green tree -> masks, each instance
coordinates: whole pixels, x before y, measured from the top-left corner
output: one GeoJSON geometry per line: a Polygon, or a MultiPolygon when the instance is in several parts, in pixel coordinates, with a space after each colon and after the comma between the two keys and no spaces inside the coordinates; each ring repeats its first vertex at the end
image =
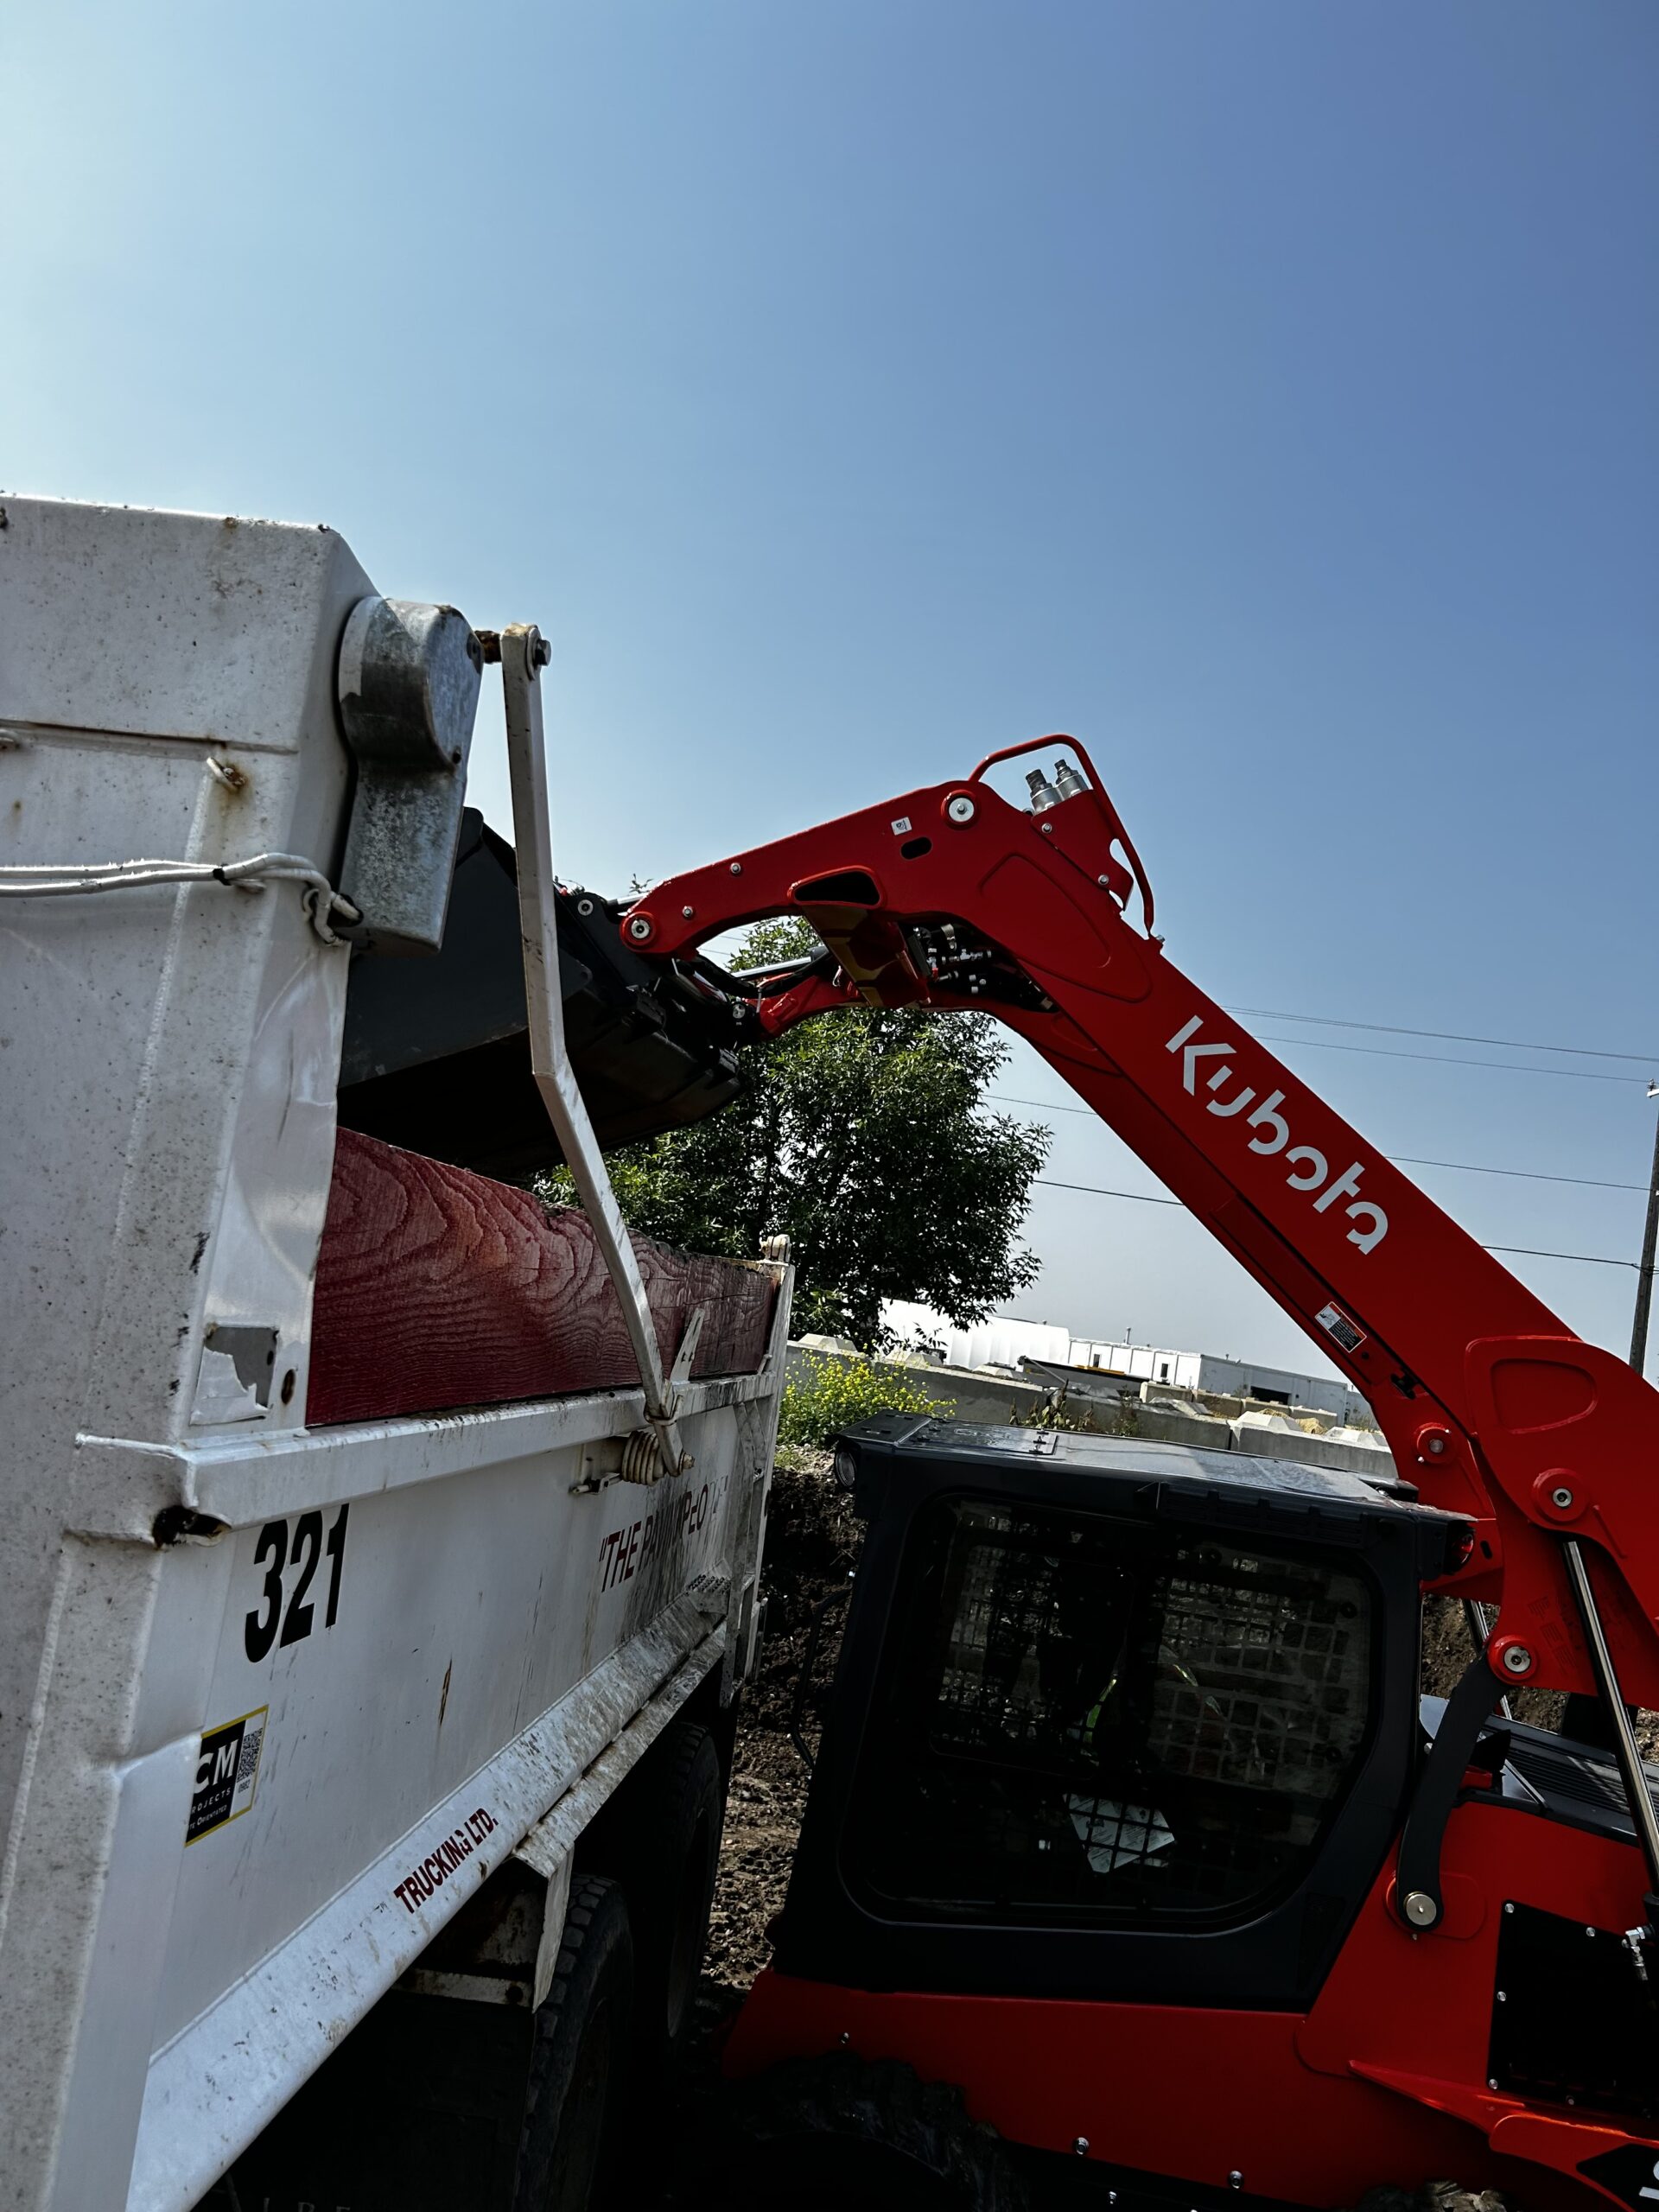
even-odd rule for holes
{"type": "MultiPolygon", "coordinates": [[[[688,1249],[753,1257],[764,1235],[787,1231],[797,1267],[797,1327],[845,1336],[866,1350],[880,1347],[880,1308],[884,1299],[918,1300],[961,1325],[982,1319],[1039,1274],[1039,1262],[1017,1241],[1033,1184],[1051,1141],[1047,1130],[982,1109],[985,1090],[1010,1056],[1001,1033],[988,1017],[856,1007],[830,1014],[743,1050],[748,1087],[729,1106],[704,1122],[610,1154],[607,1164],[623,1214],[633,1229],[688,1249]]],[[[794,925],[772,924],[751,931],[734,964],[750,967],[804,948],[794,925]]],[[[542,1185],[547,1197],[569,1198],[569,1179],[556,1176],[542,1185]]]]}

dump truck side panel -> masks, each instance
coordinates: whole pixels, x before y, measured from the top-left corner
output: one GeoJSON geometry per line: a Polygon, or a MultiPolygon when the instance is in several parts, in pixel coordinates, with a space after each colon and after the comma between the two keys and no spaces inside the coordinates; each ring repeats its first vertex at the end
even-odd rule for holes
{"type": "Polygon", "coordinates": [[[756,1574],[788,1310],[788,1269],[774,1266],[772,1332],[747,1371],[689,1382],[677,1416],[691,1466],[658,1484],[622,1480],[625,1441],[641,1429],[640,1389],[575,1376],[563,1397],[386,1417],[307,1430],[315,1270],[330,1191],[347,951],[292,870],[337,887],[360,779],[341,734],[336,669],[348,615],[372,588],[342,541],[327,530],[10,499],[0,534],[0,1057],[15,1103],[0,1163],[0,2208],[185,2212],[511,1853],[544,1881],[554,1936],[572,1838],[654,1731],[704,1684],[733,1694],[753,1644],[756,1574]],[[223,867],[280,855],[262,887],[149,882],[49,897],[17,874],[147,859],[223,867]]]}

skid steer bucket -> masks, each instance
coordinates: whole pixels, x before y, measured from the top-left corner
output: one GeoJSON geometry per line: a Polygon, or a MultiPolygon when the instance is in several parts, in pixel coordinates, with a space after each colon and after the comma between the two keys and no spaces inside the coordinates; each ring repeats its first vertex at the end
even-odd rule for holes
{"type": "MultiPolygon", "coordinates": [[[[349,982],[339,1103],[340,1125],[462,1167],[511,1177],[557,1163],[558,1147],[531,1074],[513,849],[469,808],[463,817],[442,949],[429,958],[355,957],[349,982]]],[[[661,961],[646,965],[622,944],[613,904],[578,888],[556,892],[560,964],[569,1055],[601,1147],[607,1148],[700,1120],[728,1103],[741,1087],[734,1015],[725,996],[699,978],[696,962],[665,970],[661,961]]]]}

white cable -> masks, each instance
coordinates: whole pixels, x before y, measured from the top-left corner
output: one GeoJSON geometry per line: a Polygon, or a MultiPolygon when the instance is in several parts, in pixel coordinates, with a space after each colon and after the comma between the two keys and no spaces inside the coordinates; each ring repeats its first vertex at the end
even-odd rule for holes
{"type": "Polygon", "coordinates": [[[302,885],[302,903],[315,933],[330,946],[342,942],[329,925],[336,913],[349,925],[362,920],[361,912],[352,901],[334,890],[324,873],[303,855],[269,853],[219,865],[149,859],[63,866],[0,865],[0,897],[48,897],[79,895],[110,890],[158,885],[216,882],[249,893],[260,893],[270,880],[294,880],[302,885]]]}

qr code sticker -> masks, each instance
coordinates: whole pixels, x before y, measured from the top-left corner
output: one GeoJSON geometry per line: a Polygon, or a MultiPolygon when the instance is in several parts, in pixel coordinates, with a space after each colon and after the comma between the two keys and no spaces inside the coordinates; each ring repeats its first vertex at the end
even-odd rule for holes
{"type": "Polygon", "coordinates": [[[255,1781],[263,1739],[264,1724],[256,1728],[249,1728],[245,1733],[238,1762],[235,1786],[238,1792],[245,1786],[251,1794],[255,1781]]]}

